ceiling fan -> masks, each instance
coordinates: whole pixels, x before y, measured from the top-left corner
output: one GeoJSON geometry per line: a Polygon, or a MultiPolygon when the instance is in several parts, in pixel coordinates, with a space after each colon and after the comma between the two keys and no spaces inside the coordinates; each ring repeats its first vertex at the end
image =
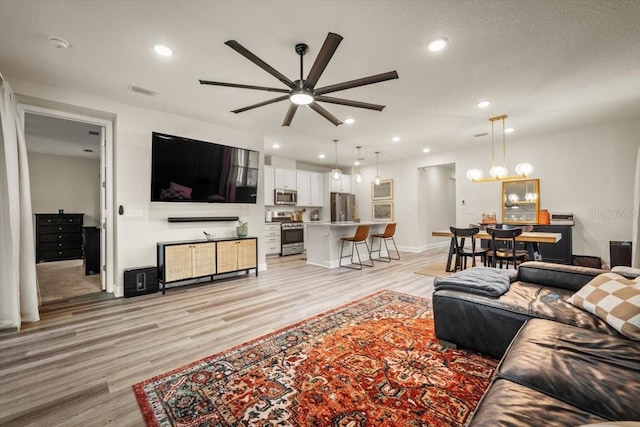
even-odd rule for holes
{"type": "Polygon", "coordinates": [[[281,126],[289,126],[299,106],[306,105],[337,126],[343,123],[324,108],[317,104],[323,102],[380,111],[386,107],[381,105],[326,96],[325,94],[399,78],[396,70],[388,72],[348,81],[319,88],[315,87],[322,74],[343,38],[339,34],[329,33],[306,79],[303,78],[303,56],[308,52],[308,46],[302,43],[296,44],[295,51],[300,57],[300,79],[292,81],[259,58],[235,40],[230,40],[224,43],[251,61],[286,85],[288,89],[200,80],[200,84],[267,91],[286,94],[275,98],[232,111],[234,113],[239,113],[288,99],[291,103],[281,126]]]}

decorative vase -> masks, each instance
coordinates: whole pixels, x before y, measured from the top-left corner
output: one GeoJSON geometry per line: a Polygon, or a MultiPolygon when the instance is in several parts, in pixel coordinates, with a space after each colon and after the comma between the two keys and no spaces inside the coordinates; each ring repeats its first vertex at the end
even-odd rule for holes
{"type": "Polygon", "coordinates": [[[538,223],[541,224],[550,224],[550,215],[547,209],[541,209],[539,213],[538,223]]]}
{"type": "Polygon", "coordinates": [[[237,226],[236,228],[236,232],[238,237],[246,237],[248,233],[248,227],[247,225],[243,225],[241,226],[237,226]]]}

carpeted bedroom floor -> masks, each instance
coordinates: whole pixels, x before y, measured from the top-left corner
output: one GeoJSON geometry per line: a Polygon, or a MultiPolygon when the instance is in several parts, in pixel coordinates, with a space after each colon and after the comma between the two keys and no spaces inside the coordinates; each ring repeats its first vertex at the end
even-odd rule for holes
{"type": "Polygon", "coordinates": [[[40,298],[41,303],[67,299],[74,297],[100,292],[102,291],[99,274],[85,276],[83,262],[80,258],[79,260],[71,260],[41,263],[36,264],[40,298]]]}

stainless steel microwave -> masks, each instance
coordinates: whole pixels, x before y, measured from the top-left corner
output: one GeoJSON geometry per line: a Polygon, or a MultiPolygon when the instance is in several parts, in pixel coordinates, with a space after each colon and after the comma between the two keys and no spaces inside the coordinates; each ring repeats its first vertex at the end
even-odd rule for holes
{"type": "Polygon", "coordinates": [[[293,190],[285,189],[274,189],[274,200],[276,205],[296,205],[297,201],[297,191],[293,190]]]}

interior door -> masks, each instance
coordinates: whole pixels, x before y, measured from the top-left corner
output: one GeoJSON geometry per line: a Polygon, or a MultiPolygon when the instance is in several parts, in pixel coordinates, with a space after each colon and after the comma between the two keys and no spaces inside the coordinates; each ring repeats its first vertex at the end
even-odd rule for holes
{"type": "Polygon", "coordinates": [[[106,229],[107,219],[107,207],[106,160],[107,156],[106,149],[106,129],[103,125],[101,128],[101,143],[100,166],[100,214],[101,212],[100,222],[100,278],[102,290],[106,290],[106,253],[107,239],[106,229]]]}

